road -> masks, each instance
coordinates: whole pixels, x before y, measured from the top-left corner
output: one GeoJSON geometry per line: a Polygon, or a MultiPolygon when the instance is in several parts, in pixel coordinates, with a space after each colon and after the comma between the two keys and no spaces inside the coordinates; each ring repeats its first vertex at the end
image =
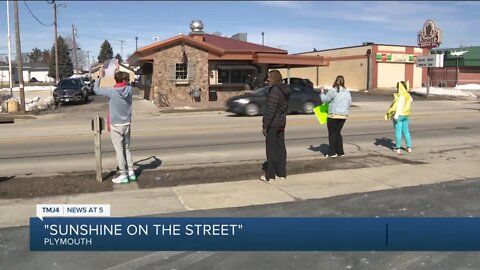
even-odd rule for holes
{"type": "MultiPolygon", "coordinates": [[[[319,269],[332,270],[345,269],[368,270],[372,269],[421,270],[427,269],[444,270],[458,269],[467,270],[480,269],[480,260],[477,252],[200,252],[169,252],[165,251],[151,252],[29,252],[28,227],[0,229],[0,269],[46,269],[51,270],[60,269],[70,270],[85,269],[133,270],[210,269],[319,269]]],[[[446,183],[340,196],[329,198],[257,206],[201,211],[192,211],[167,215],[171,217],[273,217],[277,216],[288,217],[370,217],[374,216],[391,217],[447,217],[480,216],[480,206],[475,198],[480,197],[480,183],[478,178],[469,180],[446,183]]]]}
{"type": "MultiPolygon", "coordinates": [[[[134,115],[131,147],[135,161],[145,160],[153,156],[161,159],[162,168],[201,166],[205,164],[263,160],[265,155],[264,150],[264,138],[261,133],[261,117],[238,117],[225,112],[199,112],[158,114],[156,108],[141,109],[140,106],[151,105],[146,101],[137,101],[134,115]]],[[[105,100],[100,97],[95,97],[89,104],[61,107],[60,112],[40,116],[31,120],[19,120],[13,125],[4,125],[0,127],[0,172],[3,176],[59,172],[93,170],[94,166],[93,136],[90,125],[91,118],[98,113],[104,116],[106,111],[105,100]]],[[[443,147],[457,148],[477,146],[480,138],[480,121],[478,117],[479,105],[475,100],[418,100],[413,104],[411,126],[415,157],[443,147]]],[[[352,155],[376,152],[389,153],[393,134],[392,122],[383,120],[383,115],[390,102],[390,97],[358,95],[354,97],[354,106],[343,130],[346,154],[352,155]]],[[[325,151],[328,143],[326,126],[320,126],[313,115],[288,115],[286,141],[289,158],[306,158],[318,156],[325,151]]],[[[108,134],[104,133],[102,141],[104,168],[116,168],[114,153],[108,134]]]]}

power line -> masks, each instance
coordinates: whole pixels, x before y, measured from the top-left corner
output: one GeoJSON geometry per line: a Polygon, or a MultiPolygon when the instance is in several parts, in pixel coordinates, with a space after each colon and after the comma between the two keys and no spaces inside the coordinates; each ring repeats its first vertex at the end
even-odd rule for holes
{"type": "Polygon", "coordinates": [[[57,25],[60,30],[65,38],[66,36],[67,38],[67,35],[64,31],[60,25],[57,25]]]}
{"type": "Polygon", "coordinates": [[[52,24],[46,24],[40,21],[34,14],[29,7],[25,0],[23,1],[25,5],[30,13],[35,19],[37,22],[44,26],[53,26],[53,22],[52,24]]]}
{"type": "Polygon", "coordinates": [[[107,40],[109,39],[97,37],[95,36],[93,36],[81,34],[77,36],[82,37],[97,39],[102,40],[107,40]]]}

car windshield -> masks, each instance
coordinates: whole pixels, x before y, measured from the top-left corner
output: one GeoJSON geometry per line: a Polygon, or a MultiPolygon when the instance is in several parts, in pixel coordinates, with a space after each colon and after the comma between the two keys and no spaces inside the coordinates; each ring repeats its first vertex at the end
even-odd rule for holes
{"type": "Polygon", "coordinates": [[[60,87],[77,87],[79,84],[79,80],[73,79],[69,79],[71,80],[61,80],[58,85],[60,87]]]}

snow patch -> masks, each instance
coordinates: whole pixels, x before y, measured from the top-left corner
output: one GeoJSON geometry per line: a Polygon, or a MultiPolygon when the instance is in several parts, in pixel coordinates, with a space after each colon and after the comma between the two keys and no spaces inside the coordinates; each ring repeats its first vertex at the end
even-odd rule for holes
{"type": "MultiPolygon", "coordinates": [[[[25,86],[24,89],[24,91],[53,91],[55,87],[53,86],[25,86]]],[[[8,88],[2,88],[0,91],[8,92],[11,90],[8,88]]],[[[19,87],[13,87],[12,90],[16,92],[19,92],[19,87]]]]}
{"type": "MultiPolygon", "coordinates": [[[[432,95],[452,96],[465,97],[476,97],[476,95],[472,93],[466,92],[463,91],[455,88],[448,88],[434,87],[430,87],[429,94],[432,95]]],[[[420,94],[426,94],[426,87],[421,87],[423,88],[417,88],[411,89],[411,93],[412,92],[420,94]]]]}
{"type": "Polygon", "coordinates": [[[454,88],[452,89],[459,90],[475,90],[480,91],[480,84],[468,84],[464,85],[458,85],[454,88]]]}

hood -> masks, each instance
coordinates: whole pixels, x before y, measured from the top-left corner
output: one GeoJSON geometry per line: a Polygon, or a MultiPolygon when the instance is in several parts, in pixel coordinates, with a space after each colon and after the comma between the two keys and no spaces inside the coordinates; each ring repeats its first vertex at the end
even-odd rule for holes
{"type": "Polygon", "coordinates": [[[408,81],[406,82],[407,88],[404,87],[402,83],[399,82],[398,85],[399,86],[398,93],[400,95],[409,95],[409,83],[408,81]]]}
{"type": "Polygon", "coordinates": [[[291,92],[291,91],[290,87],[286,84],[282,83],[277,84],[273,85],[273,86],[278,88],[285,96],[289,96],[291,92]]]}
{"type": "Polygon", "coordinates": [[[126,85],[126,86],[119,87],[115,87],[115,89],[120,97],[123,99],[125,99],[130,96],[132,91],[132,87],[130,85],[126,85]]]}

